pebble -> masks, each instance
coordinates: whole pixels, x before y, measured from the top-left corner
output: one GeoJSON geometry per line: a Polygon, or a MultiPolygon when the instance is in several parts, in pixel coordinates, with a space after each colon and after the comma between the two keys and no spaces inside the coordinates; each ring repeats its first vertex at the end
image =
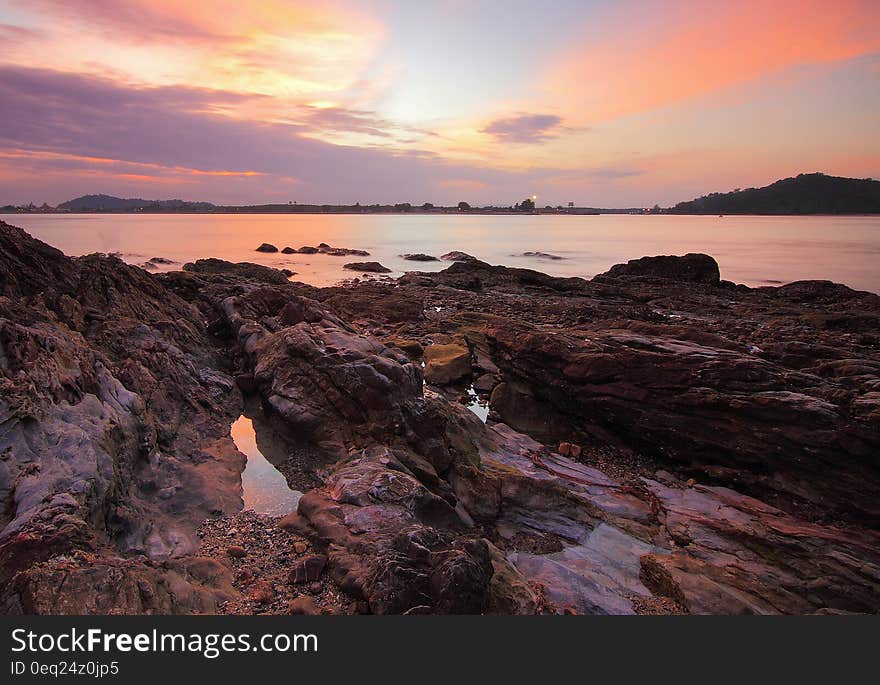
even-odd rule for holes
{"type": "Polygon", "coordinates": [[[274,598],[274,592],[270,584],[266,581],[261,581],[256,584],[250,593],[251,600],[258,604],[268,604],[274,598]]]}
{"type": "Polygon", "coordinates": [[[311,597],[304,595],[300,595],[290,602],[288,609],[288,613],[292,615],[318,615],[320,612],[311,597]]]}
{"type": "Polygon", "coordinates": [[[288,580],[292,584],[302,584],[319,580],[326,564],[327,560],[327,555],[311,555],[304,558],[295,564],[289,573],[288,580]]]}
{"type": "Polygon", "coordinates": [[[231,545],[226,548],[226,552],[229,557],[236,558],[244,558],[247,554],[246,550],[243,547],[235,545],[231,545]]]}

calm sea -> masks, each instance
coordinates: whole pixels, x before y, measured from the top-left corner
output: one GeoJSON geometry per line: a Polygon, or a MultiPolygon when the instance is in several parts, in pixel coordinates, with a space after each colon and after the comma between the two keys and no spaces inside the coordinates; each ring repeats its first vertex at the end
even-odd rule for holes
{"type": "Polygon", "coordinates": [[[358,275],[341,268],[346,261],[377,260],[399,275],[407,270],[439,270],[449,263],[416,263],[403,260],[400,254],[422,252],[438,256],[451,250],[462,250],[491,263],[531,268],[555,275],[592,277],[616,263],[647,255],[705,252],[717,258],[723,278],[753,286],[784,283],[802,279],[830,279],[856,288],[880,293],[880,217],[637,216],[625,215],[572,216],[390,215],[63,215],[15,214],[0,217],[71,255],[113,251],[130,263],[141,264],[156,256],[176,261],[169,269],[201,257],[215,257],[233,261],[249,261],[294,270],[298,280],[325,286],[358,275]],[[295,247],[320,244],[369,250],[370,258],[309,255],[260,254],[254,250],[262,242],[295,247]],[[563,258],[558,260],[520,256],[526,251],[550,253],[563,258]]]}

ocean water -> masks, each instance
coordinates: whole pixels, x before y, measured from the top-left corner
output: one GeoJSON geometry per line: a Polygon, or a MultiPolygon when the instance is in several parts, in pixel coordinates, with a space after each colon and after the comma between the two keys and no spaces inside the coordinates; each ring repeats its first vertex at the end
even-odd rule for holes
{"type": "Polygon", "coordinates": [[[448,266],[448,262],[412,262],[401,259],[400,254],[422,252],[436,256],[458,249],[491,263],[530,268],[554,275],[591,277],[618,263],[647,255],[705,252],[717,258],[723,278],[752,286],[780,284],[803,279],[829,279],[857,289],[880,293],[880,216],[815,216],[811,217],[620,215],[577,216],[553,215],[140,215],[13,214],[0,217],[72,256],[98,252],[117,252],[125,261],[139,265],[156,256],[174,261],[157,270],[177,269],[185,262],[204,257],[253,262],[293,270],[297,280],[325,286],[360,274],[342,269],[344,262],[375,260],[393,270],[392,277],[409,270],[438,270],[448,266]],[[265,254],[254,251],[263,242],[296,248],[325,242],[333,246],[368,250],[371,257],[265,254]],[[521,256],[525,252],[545,252],[563,259],[521,256]]]}

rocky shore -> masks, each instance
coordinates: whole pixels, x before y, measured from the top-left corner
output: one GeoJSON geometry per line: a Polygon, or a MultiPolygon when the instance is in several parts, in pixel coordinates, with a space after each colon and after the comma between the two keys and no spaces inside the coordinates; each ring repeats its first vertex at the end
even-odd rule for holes
{"type": "Polygon", "coordinates": [[[742,614],[879,612],[880,597],[880,297],[821,280],[754,289],[721,280],[715,260],[705,255],[642,258],[587,281],[486,264],[463,252],[448,253],[446,270],[319,289],[268,267],[206,259],[160,275],[101,254],[72,258],[0,222],[0,611],[6,613],[399,613],[742,614]],[[306,491],[296,510],[278,519],[243,511],[241,475],[246,462],[230,436],[230,425],[256,402],[265,419],[253,425],[274,448],[266,455],[294,488],[306,491]],[[488,407],[486,422],[472,408],[488,407]]]}

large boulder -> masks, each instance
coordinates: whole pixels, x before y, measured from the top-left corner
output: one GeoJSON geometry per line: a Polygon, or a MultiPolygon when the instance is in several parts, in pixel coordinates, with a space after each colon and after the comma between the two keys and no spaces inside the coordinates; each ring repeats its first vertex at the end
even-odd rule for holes
{"type": "Polygon", "coordinates": [[[424,375],[426,381],[435,385],[446,385],[460,380],[471,374],[471,355],[467,346],[455,343],[429,345],[424,351],[425,362],[424,375]]]}
{"type": "Polygon", "coordinates": [[[717,284],[720,280],[720,272],[716,260],[709,255],[697,253],[689,253],[683,256],[650,256],[631,260],[624,264],[617,264],[600,276],[616,278],[651,277],[678,281],[709,284],[717,284]]]}

